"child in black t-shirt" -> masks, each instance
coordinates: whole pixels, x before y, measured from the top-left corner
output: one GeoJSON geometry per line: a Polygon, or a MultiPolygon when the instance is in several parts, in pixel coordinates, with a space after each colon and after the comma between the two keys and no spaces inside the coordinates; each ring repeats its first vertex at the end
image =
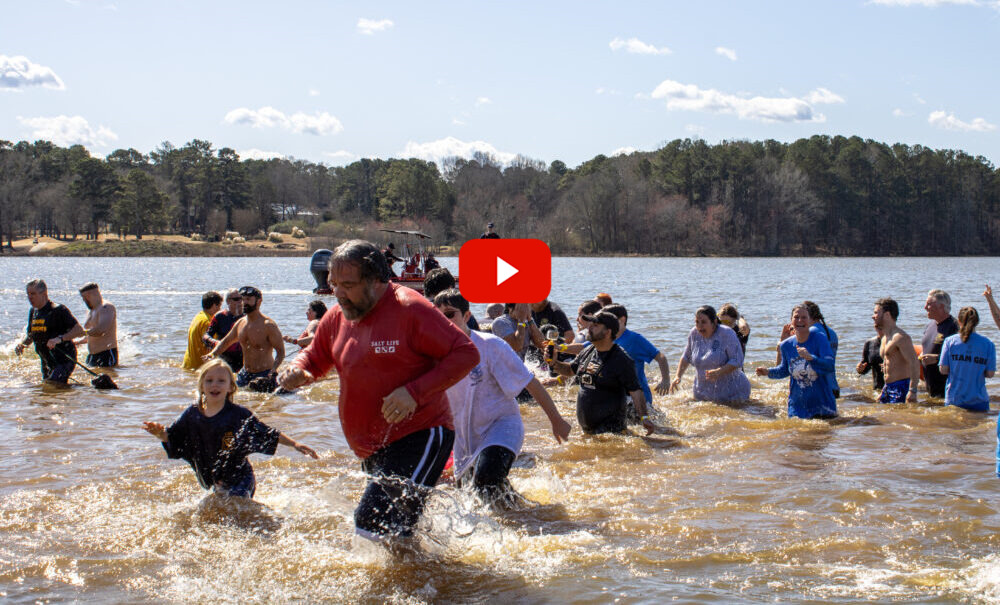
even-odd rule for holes
{"type": "Polygon", "coordinates": [[[142,423],[145,430],[160,439],[168,457],[185,459],[192,467],[202,487],[229,495],[252,498],[255,491],[255,480],[253,470],[247,458],[250,453],[273,454],[279,443],[293,447],[303,454],[318,458],[317,453],[310,447],[300,444],[257,419],[251,411],[231,402],[237,388],[234,374],[224,360],[216,359],[202,366],[198,378],[199,403],[190,407],[168,428],[156,422],[142,423]]]}

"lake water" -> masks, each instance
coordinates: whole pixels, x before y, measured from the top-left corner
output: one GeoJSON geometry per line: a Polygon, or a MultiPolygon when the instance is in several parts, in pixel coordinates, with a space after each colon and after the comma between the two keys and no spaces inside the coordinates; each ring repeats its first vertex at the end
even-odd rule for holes
{"type": "MultiPolygon", "coordinates": [[[[998,259],[554,259],[552,296],[573,318],[578,304],[602,290],[629,307],[631,325],[665,352],[674,370],[698,305],[735,302],[753,329],[747,353],[747,373],[774,360],[774,345],[793,304],[807,298],[818,302],[840,339],[837,373],[845,396],[837,403],[847,425],[786,418],[787,382],[752,377],[753,401],[737,408],[690,401],[690,369],[683,394],[656,398],[655,404],[684,436],[675,445],[622,437],[583,438],[575,425],[569,444],[556,444],[538,407],[524,407],[527,460],[510,473],[514,486],[538,505],[516,514],[493,515],[447,484],[437,489],[421,527],[422,554],[396,559],[353,537],[353,510],[365,483],[358,461],[348,449],[337,421],[335,378],[284,397],[240,393],[237,400],[269,423],[321,452],[318,462],[282,446],[274,457],[254,456],[258,505],[226,509],[200,489],[188,465],[167,459],[157,441],[139,428],[144,419],[170,423],[194,400],[194,376],[180,368],[189,323],[204,291],[253,284],[264,290],[263,310],[288,334],[302,331],[313,284],[306,259],[140,259],[0,258],[0,601],[19,603],[42,601],[189,602],[594,602],[851,602],[872,600],[922,603],[1000,601],[1000,480],[994,476],[996,414],[982,415],[926,404],[889,407],[872,404],[871,380],[854,374],[864,340],[873,335],[870,317],[874,300],[890,294],[901,303],[900,325],[918,340],[927,320],[922,308],[927,290],[938,286],[951,292],[954,310],[972,303],[983,317],[980,332],[997,342],[999,335],[981,295],[984,282],[1000,282],[998,259]],[[95,280],[119,310],[121,366],[113,375],[121,391],[96,391],[80,369],[73,376],[85,385],[62,390],[38,384],[37,358],[12,354],[29,312],[23,285],[34,276],[47,279],[52,300],[66,303],[82,322],[86,312],[76,289],[95,280]]],[[[552,390],[564,416],[575,422],[575,389],[552,390]]],[[[659,370],[647,367],[653,385],[659,370]]],[[[442,259],[454,272],[456,259],[442,259]]]]}

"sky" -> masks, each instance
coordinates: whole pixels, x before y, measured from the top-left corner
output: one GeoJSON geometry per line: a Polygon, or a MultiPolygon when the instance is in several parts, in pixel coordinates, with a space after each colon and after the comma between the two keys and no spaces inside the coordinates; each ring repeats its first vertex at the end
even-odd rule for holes
{"type": "Polygon", "coordinates": [[[236,150],[242,158],[290,157],[340,166],[363,157],[440,159],[486,151],[507,163],[518,154],[547,163],[558,159],[573,167],[595,156],[654,150],[675,139],[792,141],[817,134],[859,136],[885,142],[955,149],[1000,162],[1000,67],[1000,0],[866,0],[591,2],[274,2],[195,0],[2,0],[0,10],[0,140],[49,140],[64,146],[81,143],[96,157],[130,146],[146,154],[167,140],[177,147],[196,138],[236,150]]]}

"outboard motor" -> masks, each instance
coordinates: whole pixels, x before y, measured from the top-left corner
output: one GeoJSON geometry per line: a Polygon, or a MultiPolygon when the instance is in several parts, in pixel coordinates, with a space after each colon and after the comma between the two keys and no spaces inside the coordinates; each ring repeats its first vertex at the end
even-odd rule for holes
{"type": "Polygon", "coordinates": [[[310,263],[310,269],[317,285],[313,292],[316,294],[329,294],[332,292],[328,285],[328,277],[329,271],[328,267],[329,261],[333,254],[333,252],[327,249],[318,249],[313,253],[310,263]]]}

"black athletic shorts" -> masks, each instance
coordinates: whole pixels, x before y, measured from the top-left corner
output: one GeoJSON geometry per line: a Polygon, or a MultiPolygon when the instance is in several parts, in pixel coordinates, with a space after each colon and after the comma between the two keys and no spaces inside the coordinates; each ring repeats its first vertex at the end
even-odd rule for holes
{"type": "Polygon", "coordinates": [[[118,365],[118,352],[117,348],[112,348],[96,354],[88,354],[86,361],[86,365],[93,367],[114,367],[118,365]]]}
{"type": "Polygon", "coordinates": [[[485,502],[490,503],[498,501],[513,492],[513,488],[509,485],[508,477],[512,464],[516,457],[515,453],[509,449],[498,445],[493,445],[485,448],[480,452],[472,466],[457,481],[459,487],[472,487],[485,502]]]}
{"type": "Polygon", "coordinates": [[[384,447],[362,461],[362,468],[371,478],[355,512],[356,533],[369,539],[378,540],[385,537],[408,537],[419,520],[426,499],[437,482],[451,453],[455,432],[440,425],[412,433],[384,447]]]}

